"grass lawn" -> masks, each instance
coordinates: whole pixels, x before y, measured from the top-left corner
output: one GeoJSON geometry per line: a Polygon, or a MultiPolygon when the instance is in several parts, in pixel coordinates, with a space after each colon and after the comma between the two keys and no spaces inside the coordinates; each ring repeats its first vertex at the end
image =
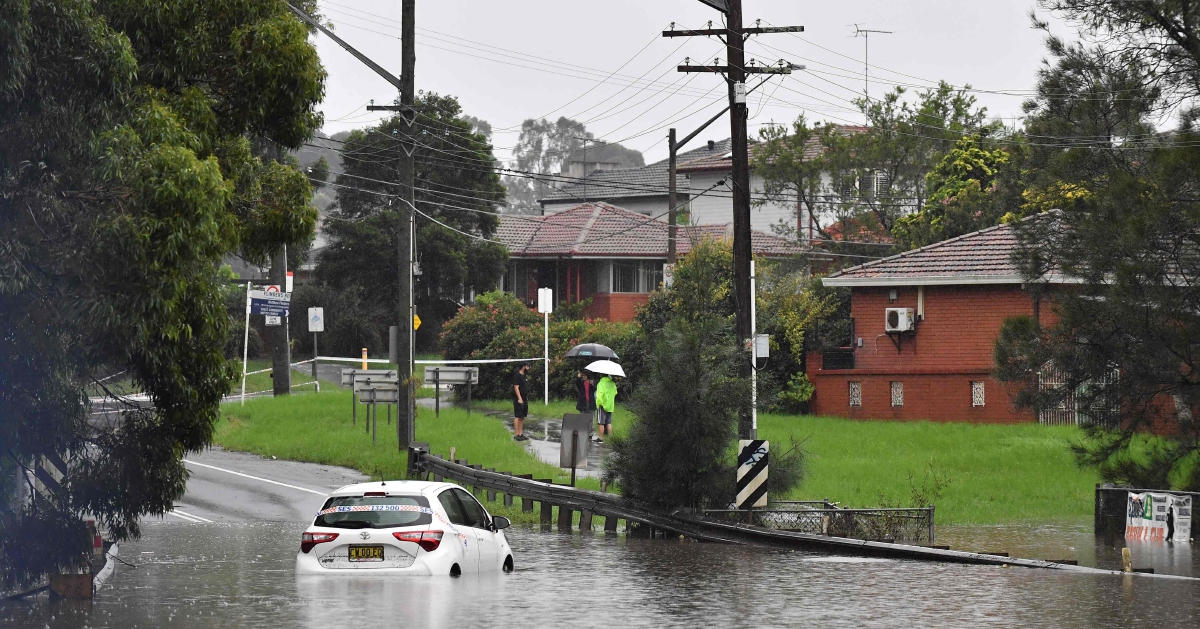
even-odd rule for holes
{"type": "MultiPolygon", "coordinates": [[[[1067,444],[1080,433],[1074,427],[848,420],[835,418],[762,414],[759,419],[760,436],[770,440],[774,451],[789,447],[791,440],[802,441],[811,454],[806,481],[785,499],[831,499],[845,506],[870,507],[886,503],[910,505],[913,482],[919,489],[929,470],[948,481],[935,501],[938,524],[979,525],[1021,522],[1078,522],[1092,516],[1095,472],[1076,468],[1067,444]]],[[[398,452],[394,428],[381,421],[377,444],[372,444],[361,423],[351,426],[349,393],[341,389],[279,398],[263,398],[224,404],[215,442],[229,449],[354,468],[377,478],[400,478],[407,458],[398,452]]],[[[428,409],[419,410],[416,439],[430,443],[433,451],[446,457],[453,446],[457,457],[494,469],[566,482],[570,474],[538,461],[513,440],[502,422],[478,412],[468,417],[463,409],[444,408],[439,419],[428,409]]],[[[530,417],[559,417],[575,410],[573,401],[561,400],[546,405],[531,400],[530,417]]],[[[510,400],[477,401],[476,408],[511,412],[510,400]]],[[[630,424],[629,412],[618,405],[613,428],[623,434],[630,424]]],[[[488,507],[523,522],[533,521],[533,516],[492,503],[488,507]]],[[[580,479],[580,486],[599,488],[596,480],[580,479]]]]}
{"type": "MultiPolygon", "coordinates": [[[[360,406],[357,426],[351,426],[350,392],[337,389],[278,398],[259,398],[247,400],[244,406],[234,402],[224,403],[214,442],[224,448],[293,460],[343,466],[358,470],[375,478],[402,478],[407,464],[407,454],[398,451],[394,424],[389,426],[381,409],[376,444],[364,428],[364,407],[360,406]]],[[[533,474],[535,478],[553,478],[560,483],[569,482],[569,472],[540,462],[516,442],[500,420],[476,412],[469,416],[461,409],[443,408],[439,418],[430,409],[419,409],[417,421],[417,440],[429,442],[433,452],[447,457],[451,446],[455,448],[457,458],[515,474],[533,474]]],[[[511,511],[497,502],[487,504],[489,511],[509,516],[520,522],[534,522],[536,514],[521,514],[518,503],[511,511]]],[[[599,489],[598,481],[580,478],[577,486],[599,489]]]]}
{"type": "Polygon", "coordinates": [[[811,454],[806,482],[787,498],[830,499],[854,507],[878,506],[882,499],[909,504],[911,495],[909,474],[919,488],[931,463],[934,473],[949,480],[936,502],[938,524],[993,524],[1017,522],[1077,521],[1091,517],[1094,506],[1094,484],[1100,480],[1095,471],[1077,469],[1067,445],[1079,432],[1076,427],[1029,424],[1006,425],[848,420],[828,417],[759,415],[759,436],[772,441],[772,450],[790,446],[790,440],[807,440],[803,445],[811,454]]]}
{"type": "MultiPolygon", "coordinates": [[[[932,491],[934,475],[948,481],[935,501],[938,524],[994,524],[1020,522],[1076,522],[1093,517],[1094,487],[1100,476],[1093,470],[1080,470],[1075,464],[1067,443],[1080,434],[1076,427],[1029,424],[1005,425],[849,420],[841,418],[760,414],[759,436],[770,440],[775,451],[802,440],[810,455],[806,482],[783,499],[829,499],[851,507],[877,507],[884,503],[911,506],[914,484],[919,490],[928,475],[927,488],[932,491]]],[[[556,417],[576,412],[573,401],[555,399],[548,405],[531,400],[531,417],[556,417]]],[[[628,411],[618,405],[614,421],[614,433],[624,435],[630,424],[628,411]]],[[[511,413],[511,401],[481,401],[482,406],[511,413]]]]}

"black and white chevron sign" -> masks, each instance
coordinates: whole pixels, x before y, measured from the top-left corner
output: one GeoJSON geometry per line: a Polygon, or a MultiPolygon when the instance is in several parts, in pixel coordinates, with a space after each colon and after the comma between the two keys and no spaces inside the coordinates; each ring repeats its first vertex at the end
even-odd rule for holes
{"type": "Polygon", "coordinates": [[[768,501],[766,481],[768,476],[769,443],[765,440],[739,440],[739,449],[737,473],[737,494],[736,503],[738,509],[748,509],[754,507],[766,507],[768,501]]]}

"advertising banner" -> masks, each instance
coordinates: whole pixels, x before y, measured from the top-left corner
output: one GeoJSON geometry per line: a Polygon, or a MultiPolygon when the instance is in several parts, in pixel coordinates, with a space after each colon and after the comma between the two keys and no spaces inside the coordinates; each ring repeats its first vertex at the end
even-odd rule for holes
{"type": "Polygon", "coordinates": [[[1147,492],[1141,493],[1129,492],[1127,501],[1126,540],[1189,542],[1191,535],[1192,498],[1188,496],[1178,496],[1165,493],[1147,492]]]}

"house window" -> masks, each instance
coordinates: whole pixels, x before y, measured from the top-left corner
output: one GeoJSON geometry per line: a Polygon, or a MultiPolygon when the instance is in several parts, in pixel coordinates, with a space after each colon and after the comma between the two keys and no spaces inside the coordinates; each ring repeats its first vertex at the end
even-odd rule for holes
{"type": "Polygon", "coordinates": [[[612,292],[612,271],[613,263],[608,261],[601,261],[594,265],[596,270],[595,289],[597,293],[607,293],[612,292]]]}
{"type": "Polygon", "coordinates": [[[612,286],[612,292],[617,293],[635,293],[640,292],[638,289],[638,272],[639,270],[637,262],[615,262],[612,266],[612,273],[613,277],[612,286]]]}
{"type": "Polygon", "coordinates": [[[852,381],[849,384],[849,407],[862,407],[862,382],[852,381]]]}
{"type": "Polygon", "coordinates": [[[887,172],[882,170],[874,172],[874,183],[875,195],[880,196],[887,195],[890,191],[890,178],[887,172]]]}
{"type": "Polygon", "coordinates": [[[611,273],[611,293],[649,293],[656,289],[662,280],[662,263],[655,261],[617,261],[610,263],[611,273]]]}
{"type": "Polygon", "coordinates": [[[973,407],[985,407],[985,383],[982,381],[971,381],[971,398],[973,407]]]}
{"type": "Polygon", "coordinates": [[[892,381],[890,384],[891,406],[896,407],[902,407],[904,403],[904,397],[903,382],[897,381],[892,381]]]}

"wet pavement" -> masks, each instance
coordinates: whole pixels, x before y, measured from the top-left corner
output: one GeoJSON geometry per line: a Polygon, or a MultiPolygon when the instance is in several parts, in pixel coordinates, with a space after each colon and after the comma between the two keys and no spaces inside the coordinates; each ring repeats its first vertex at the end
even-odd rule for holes
{"type": "MultiPolygon", "coordinates": [[[[292,566],[303,522],[209,523],[148,522],[143,540],[123,546],[122,555],[136,567],[123,566],[92,603],[49,602],[42,597],[0,606],[0,627],[308,627],[319,628],[372,625],[426,627],[695,627],[699,626],[930,627],[1091,627],[1194,626],[1200,615],[1200,587],[1194,582],[1072,574],[1050,571],[854,558],[687,542],[639,540],[613,535],[547,533],[528,528],[512,528],[509,537],[518,564],[515,573],[446,578],[295,577],[292,566]]],[[[991,539],[984,529],[965,529],[956,534],[991,539]]]]}
{"type": "MultiPolygon", "coordinates": [[[[216,450],[189,457],[190,487],[176,509],[185,515],[145,521],[142,539],[122,544],[116,573],[91,602],[49,601],[44,595],[0,604],[0,627],[82,628],[87,627],[333,627],[370,625],[428,627],[696,627],[700,626],[927,627],[1195,627],[1200,619],[1200,583],[1135,575],[1111,576],[1040,570],[860,558],[682,541],[645,540],[598,532],[557,533],[519,526],[508,531],[518,569],[512,574],[427,578],[297,577],[292,573],[300,535],[328,490],[364,477],[345,468],[280,461],[216,450]]],[[[1119,569],[1121,543],[1110,546],[1092,536],[1086,523],[1040,526],[938,527],[937,542],[960,549],[1048,559],[1076,559],[1082,565],[1119,569]]],[[[1135,566],[1172,574],[1200,576],[1200,554],[1189,545],[1143,544],[1131,546],[1135,566]]]]}

